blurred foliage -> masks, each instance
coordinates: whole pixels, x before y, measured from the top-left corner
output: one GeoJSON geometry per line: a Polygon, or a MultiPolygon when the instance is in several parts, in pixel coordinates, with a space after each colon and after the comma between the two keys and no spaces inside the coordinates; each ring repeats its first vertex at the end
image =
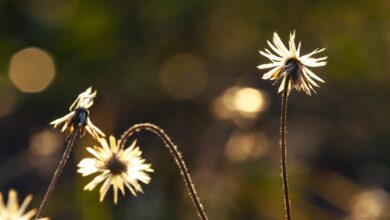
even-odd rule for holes
{"type": "MultiPolygon", "coordinates": [[[[152,1],[54,0],[0,0],[0,190],[5,193],[10,188],[16,188],[21,195],[34,194],[33,207],[38,206],[61,154],[61,147],[48,156],[34,155],[31,150],[31,138],[48,128],[48,122],[65,114],[69,106],[77,95],[91,85],[99,91],[91,112],[94,123],[108,134],[112,133],[117,136],[134,123],[148,121],[158,124],[167,131],[182,150],[210,219],[282,219],[283,214],[278,141],[279,97],[271,84],[260,79],[261,73],[255,67],[266,60],[256,52],[264,48],[273,31],[277,31],[285,42],[290,31],[296,30],[298,40],[302,41],[302,54],[325,46],[329,64],[315,73],[327,81],[312,97],[301,94],[292,94],[289,104],[288,127],[288,147],[293,213],[296,219],[389,219],[390,153],[389,101],[390,87],[390,2],[385,0],[325,1],[298,0],[293,2],[252,0],[234,1],[156,0],[152,1]],[[10,78],[11,60],[15,54],[32,46],[49,54],[55,63],[55,78],[38,92],[25,94],[10,78]],[[229,89],[243,87],[259,89],[268,106],[246,114],[248,109],[238,109],[230,102],[222,102],[232,98],[229,89]]],[[[98,203],[98,193],[81,191],[90,178],[82,178],[75,173],[77,163],[86,153],[85,146],[97,144],[88,137],[78,141],[71,159],[49,204],[47,214],[54,219],[197,219],[196,214],[175,166],[163,145],[152,135],[142,133],[137,137],[146,157],[156,171],[152,176],[152,183],[144,187],[145,193],[135,198],[128,195],[113,206],[110,195],[103,203],[98,203]]],[[[42,79],[38,66],[32,81],[42,79]]]]}

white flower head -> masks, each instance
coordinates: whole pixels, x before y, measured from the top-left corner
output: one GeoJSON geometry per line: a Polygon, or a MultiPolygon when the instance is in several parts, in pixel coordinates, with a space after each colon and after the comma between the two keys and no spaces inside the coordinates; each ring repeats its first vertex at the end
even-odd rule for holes
{"type": "Polygon", "coordinates": [[[80,94],[77,98],[72,104],[69,109],[71,112],[63,117],[62,117],[51,122],[50,124],[54,126],[54,128],[59,125],[63,124],[61,131],[66,133],[67,137],[75,131],[76,127],[80,127],[80,134],[81,136],[85,134],[85,131],[87,131],[95,138],[105,137],[105,134],[90,121],[88,109],[93,105],[93,99],[96,97],[97,91],[92,92],[92,88],[90,86],[87,90],[80,94]]]}
{"type": "Polygon", "coordinates": [[[114,202],[116,205],[118,198],[118,188],[124,196],[125,194],[125,185],[133,195],[136,196],[137,192],[143,192],[143,191],[139,182],[147,184],[152,180],[147,172],[154,172],[150,164],[145,163],[145,159],[141,158],[142,153],[135,141],[126,149],[119,147],[116,139],[111,135],[109,139],[110,143],[110,147],[105,138],[99,138],[98,140],[102,146],[96,146],[93,148],[88,147],[87,151],[92,154],[95,158],[86,158],[80,161],[78,165],[79,168],[77,172],[81,173],[84,177],[95,173],[99,173],[91,182],[84,187],[84,190],[92,191],[98,184],[103,183],[100,189],[100,201],[102,201],[110,187],[112,185],[114,193],[114,202]]]}
{"type": "Polygon", "coordinates": [[[275,31],[273,35],[273,43],[267,40],[268,46],[272,49],[273,53],[267,49],[264,51],[259,51],[261,55],[267,57],[272,63],[263,64],[258,66],[259,69],[271,69],[263,75],[262,79],[273,80],[277,83],[281,81],[278,91],[279,93],[283,91],[286,85],[289,93],[294,87],[298,92],[302,90],[310,96],[312,91],[315,93],[313,86],[319,87],[316,81],[324,83],[324,81],[312,72],[308,67],[316,67],[325,66],[327,57],[313,58],[312,55],[319,53],[325,50],[325,48],[321,49],[316,49],[310,53],[301,56],[300,53],[301,44],[300,42],[296,48],[295,41],[295,32],[290,33],[289,46],[288,50],[275,31]]]}
{"type": "Polygon", "coordinates": [[[75,110],[77,108],[82,108],[89,109],[93,104],[93,100],[96,96],[97,95],[97,91],[92,92],[92,87],[89,87],[87,90],[80,94],[72,104],[69,109],[71,111],[75,110]]]}
{"type": "MultiPolygon", "coordinates": [[[[0,219],[3,220],[28,220],[32,219],[35,215],[36,214],[36,210],[34,209],[29,211],[25,213],[27,207],[31,201],[32,200],[32,196],[30,195],[25,198],[21,205],[22,206],[19,206],[17,193],[15,190],[11,189],[8,194],[8,200],[6,205],[4,201],[2,193],[0,191],[0,219]]],[[[39,218],[39,220],[50,220],[47,218],[39,218]]]]}

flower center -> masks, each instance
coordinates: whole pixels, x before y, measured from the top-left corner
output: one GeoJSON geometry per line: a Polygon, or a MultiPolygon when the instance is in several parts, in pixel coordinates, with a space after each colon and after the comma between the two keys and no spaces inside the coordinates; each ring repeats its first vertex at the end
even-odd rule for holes
{"type": "Polygon", "coordinates": [[[85,126],[87,125],[87,121],[88,115],[89,113],[87,109],[83,108],[77,108],[73,111],[75,111],[75,115],[72,120],[71,124],[75,125],[76,126],[85,126]]]}
{"type": "Polygon", "coordinates": [[[106,167],[112,174],[117,175],[118,175],[127,171],[127,167],[125,163],[118,159],[116,155],[113,155],[106,163],[106,167]]]}
{"type": "Polygon", "coordinates": [[[299,78],[301,70],[300,67],[300,62],[296,59],[292,58],[288,60],[287,61],[284,67],[284,71],[288,72],[291,78],[291,80],[295,81],[299,78]]]}

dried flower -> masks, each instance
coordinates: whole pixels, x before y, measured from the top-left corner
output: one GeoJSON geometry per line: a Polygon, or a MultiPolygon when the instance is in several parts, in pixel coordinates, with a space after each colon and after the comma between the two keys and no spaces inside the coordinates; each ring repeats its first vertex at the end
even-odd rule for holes
{"type": "Polygon", "coordinates": [[[313,86],[319,87],[317,83],[314,80],[325,83],[324,81],[312,72],[308,67],[314,67],[325,66],[327,57],[315,58],[310,57],[325,50],[325,48],[321,49],[316,49],[310,53],[300,56],[300,51],[301,43],[299,43],[298,48],[296,48],[295,41],[295,31],[290,34],[289,45],[289,49],[287,49],[276,32],[274,32],[273,39],[273,45],[270,41],[266,41],[275,54],[271,53],[267,48],[265,52],[259,51],[261,55],[267,57],[272,63],[263,64],[258,66],[259,69],[266,69],[273,68],[264,74],[262,78],[268,80],[275,80],[274,84],[279,82],[281,79],[281,83],[278,92],[284,91],[286,80],[288,84],[288,94],[293,87],[298,91],[302,90],[311,96],[311,91],[315,92],[313,86]]]}
{"type": "Polygon", "coordinates": [[[80,127],[80,134],[81,136],[85,134],[85,131],[87,131],[95,138],[105,137],[105,134],[90,121],[88,109],[93,105],[93,100],[96,96],[97,92],[96,91],[92,92],[92,88],[90,86],[87,90],[80,94],[77,98],[72,104],[69,109],[71,112],[63,117],[62,117],[51,122],[50,124],[54,126],[54,128],[61,124],[63,124],[61,131],[66,133],[67,137],[75,131],[76,127],[80,127]]]}
{"type": "MultiPolygon", "coordinates": [[[[32,196],[30,195],[26,197],[20,207],[19,208],[17,192],[15,190],[11,189],[8,194],[8,199],[7,204],[6,206],[4,202],[2,193],[0,191],[0,219],[3,220],[31,220],[36,213],[35,209],[31,210],[26,213],[25,212],[28,205],[31,201],[32,200],[32,196]]],[[[39,220],[50,220],[47,218],[39,218],[39,220]]]]}
{"type": "Polygon", "coordinates": [[[85,176],[96,173],[100,173],[91,182],[84,187],[84,190],[92,191],[99,183],[104,182],[100,190],[100,201],[102,201],[111,185],[113,186],[114,194],[114,203],[117,204],[118,190],[121,190],[122,195],[125,195],[125,190],[124,186],[126,186],[135,197],[137,192],[143,192],[141,187],[138,181],[148,184],[151,179],[147,172],[154,172],[150,164],[146,164],[144,159],[141,156],[142,152],[136,145],[136,140],[126,149],[119,147],[116,139],[111,135],[109,139],[110,143],[110,147],[105,138],[99,138],[98,140],[102,147],[95,146],[94,148],[87,147],[87,150],[96,158],[86,158],[80,161],[78,172],[85,176]]]}

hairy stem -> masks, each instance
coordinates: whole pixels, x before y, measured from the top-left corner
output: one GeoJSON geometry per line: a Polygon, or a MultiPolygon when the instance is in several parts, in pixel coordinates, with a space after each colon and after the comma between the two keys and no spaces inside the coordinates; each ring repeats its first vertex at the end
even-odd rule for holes
{"type": "Polygon", "coordinates": [[[280,127],[280,138],[281,160],[281,166],[283,182],[284,202],[285,207],[286,217],[287,220],[291,220],[291,212],[289,196],[288,176],[287,167],[287,161],[286,140],[286,128],[287,108],[287,104],[289,92],[288,90],[289,82],[289,78],[287,78],[285,84],[282,96],[281,106],[280,127]]]}
{"type": "Polygon", "coordinates": [[[204,220],[208,219],[196,191],[187,167],[183,159],[181,154],[177,148],[177,147],[172,141],[169,137],[162,129],[155,125],[150,123],[143,123],[139,124],[135,124],[126,131],[124,133],[118,143],[119,147],[124,147],[125,141],[132,135],[136,132],[140,132],[142,130],[146,130],[151,132],[155,134],[163,141],[165,145],[169,150],[175,161],[178,167],[186,185],[197,210],[199,215],[200,219],[204,220]]]}
{"type": "Polygon", "coordinates": [[[79,128],[77,127],[75,131],[67,138],[65,142],[66,144],[66,148],[63,155],[61,160],[54,174],[49,186],[43,199],[40,206],[36,216],[35,219],[41,218],[45,210],[45,208],[52,194],[61,175],[62,171],[65,166],[68,159],[70,155],[75,138],[76,137],[78,132],[79,132],[79,128]]]}

